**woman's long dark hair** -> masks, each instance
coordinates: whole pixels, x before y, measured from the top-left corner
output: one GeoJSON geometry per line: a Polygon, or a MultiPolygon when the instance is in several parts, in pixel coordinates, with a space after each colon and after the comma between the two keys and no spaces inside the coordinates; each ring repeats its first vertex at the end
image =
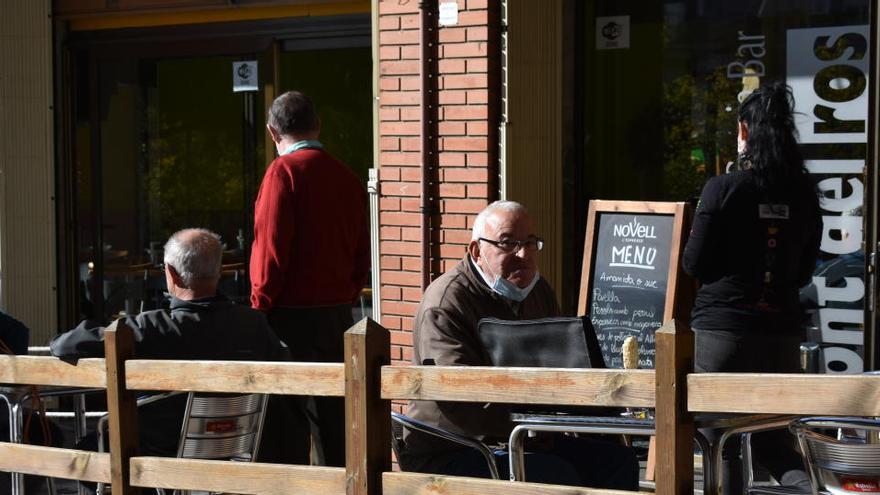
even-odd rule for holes
{"type": "Polygon", "coordinates": [[[750,94],[741,105],[738,114],[739,121],[747,125],[748,133],[746,141],[745,160],[751,162],[751,168],[755,171],[758,185],[766,190],[780,191],[793,182],[801,182],[807,175],[803,158],[797,144],[793,111],[794,101],[791,89],[781,82],[774,82],[762,86],[750,94]]]}

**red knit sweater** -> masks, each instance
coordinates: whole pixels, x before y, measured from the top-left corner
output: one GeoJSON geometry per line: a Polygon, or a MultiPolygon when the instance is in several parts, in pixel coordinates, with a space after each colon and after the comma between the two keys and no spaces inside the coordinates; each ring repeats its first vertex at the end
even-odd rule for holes
{"type": "Polygon", "coordinates": [[[370,259],[366,192],[361,182],[345,165],[323,150],[306,148],[278,157],[269,166],[264,176],[255,205],[254,241],[250,260],[251,304],[258,310],[267,311],[275,307],[308,307],[350,304],[356,299],[366,280],[370,259]]]}

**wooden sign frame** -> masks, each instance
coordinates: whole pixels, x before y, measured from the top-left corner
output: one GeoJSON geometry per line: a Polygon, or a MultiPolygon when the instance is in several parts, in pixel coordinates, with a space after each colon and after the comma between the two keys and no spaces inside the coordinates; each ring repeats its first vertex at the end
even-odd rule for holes
{"type": "Polygon", "coordinates": [[[646,214],[665,215],[673,217],[672,245],[670,246],[666,296],[665,300],[663,318],[664,323],[674,318],[687,322],[695,291],[693,285],[680,268],[680,260],[689,231],[690,219],[690,210],[688,204],[683,202],[651,202],[591,200],[589,204],[580,287],[578,299],[578,315],[588,315],[589,298],[593,285],[593,265],[596,246],[598,242],[597,229],[597,220],[602,213],[617,214],[646,214]]]}

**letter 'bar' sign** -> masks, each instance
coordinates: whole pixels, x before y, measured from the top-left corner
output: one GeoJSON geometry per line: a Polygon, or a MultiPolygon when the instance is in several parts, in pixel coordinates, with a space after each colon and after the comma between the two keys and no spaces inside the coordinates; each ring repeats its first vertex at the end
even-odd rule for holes
{"type": "Polygon", "coordinates": [[[679,261],[685,238],[687,205],[683,203],[611,201],[593,200],[589,207],[578,315],[590,315],[607,367],[623,368],[621,347],[626,337],[635,336],[639,344],[639,368],[654,368],[654,332],[667,321],[690,308],[686,295],[694,292],[688,289],[688,280],[679,269],[679,261]]]}

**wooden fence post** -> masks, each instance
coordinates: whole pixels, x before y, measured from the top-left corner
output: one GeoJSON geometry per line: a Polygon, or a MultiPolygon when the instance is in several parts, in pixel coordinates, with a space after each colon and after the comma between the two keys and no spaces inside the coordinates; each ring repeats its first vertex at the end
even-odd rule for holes
{"type": "Polygon", "coordinates": [[[345,416],[347,429],[346,440],[346,495],[381,495],[381,473],[391,469],[391,456],[390,401],[381,399],[381,366],[390,364],[390,335],[386,329],[371,319],[364,318],[345,333],[345,416]]]}
{"type": "Polygon", "coordinates": [[[693,452],[694,430],[693,419],[687,408],[687,374],[693,372],[694,346],[694,336],[690,328],[679,320],[673,319],[664,324],[655,334],[656,364],[656,422],[657,450],[662,453],[657,464],[657,478],[656,493],[660,495],[678,495],[686,493],[693,493],[693,452]]]}
{"type": "Polygon", "coordinates": [[[130,485],[130,458],[138,455],[139,436],[137,421],[137,407],[135,393],[126,389],[125,376],[125,361],[134,357],[134,343],[133,330],[120,319],[112,323],[105,331],[105,355],[107,390],[108,423],[110,447],[111,481],[113,494],[121,495],[139,494],[141,489],[130,485]]]}

